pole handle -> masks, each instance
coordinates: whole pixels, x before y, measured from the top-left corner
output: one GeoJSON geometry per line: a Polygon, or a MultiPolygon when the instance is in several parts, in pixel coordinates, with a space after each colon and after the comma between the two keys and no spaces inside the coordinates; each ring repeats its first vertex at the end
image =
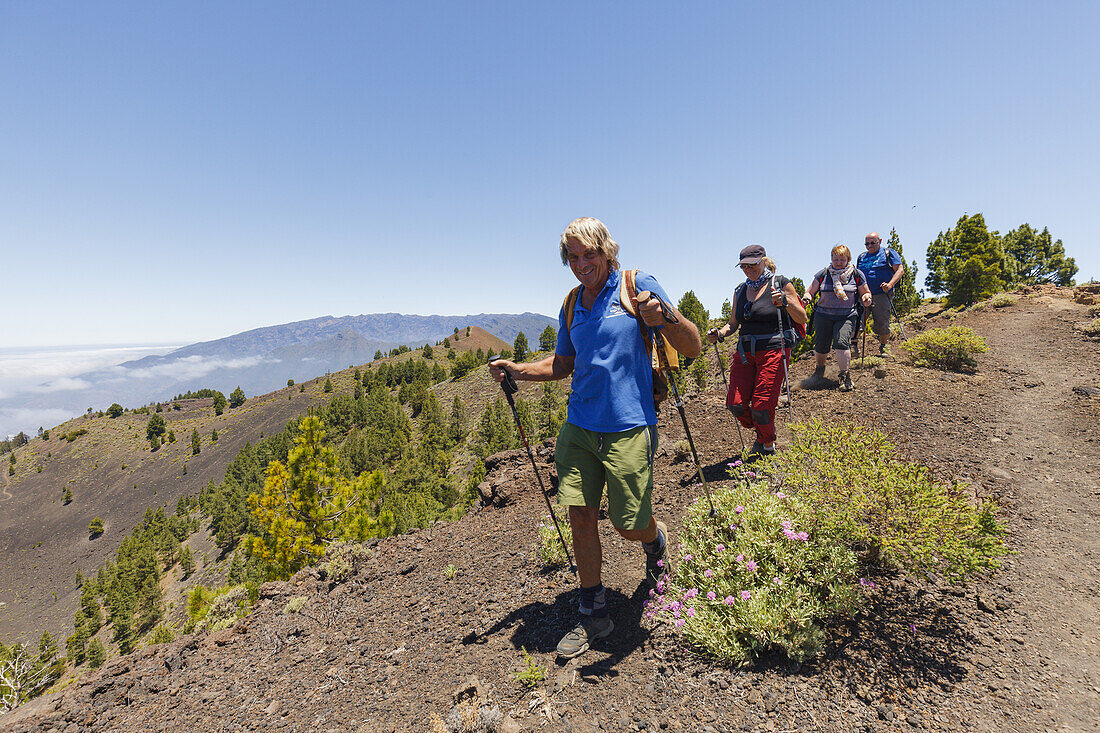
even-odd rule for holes
{"type": "MultiPolygon", "coordinates": [[[[518,384],[510,372],[507,369],[499,368],[503,375],[503,380],[501,383],[501,388],[508,397],[518,392],[518,384]]],[[[496,355],[492,355],[488,357],[487,363],[491,365],[496,361],[502,361],[501,357],[496,355]]]]}

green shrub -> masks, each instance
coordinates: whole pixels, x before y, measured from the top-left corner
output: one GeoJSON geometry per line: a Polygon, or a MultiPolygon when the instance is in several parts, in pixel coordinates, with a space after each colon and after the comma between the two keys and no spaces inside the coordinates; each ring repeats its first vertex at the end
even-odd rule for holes
{"type": "MultiPolygon", "coordinates": [[[[548,514],[540,524],[538,528],[539,541],[535,551],[535,556],[547,566],[565,565],[567,561],[567,555],[552,519],[548,514]]],[[[572,538],[571,529],[567,515],[567,511],[555,506],[554,511],[566,542],[572,545],[572,538]]]]}
{"type": "Polygon", "coordinates": [[[325,549],[324,559],[321,564],[321,569],[326,577],[337,582],[344,582],[361,570],[367,561],[372,555],[372,551],[362,544],[355,542],[338,542],[328,545],[325,549]]]}
{"type": "Polygon", "coordinates": [[[707,501],[699,500],[690,508],[681,533],[680,558],[667,584],[660,582],[647,603],[647,615],[669,621],[699,652],[736,665],[744,665],[769,650],[780,649],[793,659],[803,661],[819,653],[825,639],[823,624],[827,618],[855,612],[862,598],[857,586],[858,564],[856,555],[841,543],[839,537],[818,531],[812,524],[813,513],[805,502],[781,492],[773,493],[749,471],[752,480],[736,489],[717,492],[713,495],[717,517],[710,517],[707,501]]]}
{"type": "Polygon", "coordinates": [[[513,678],[523,686],[530,689],[535,687],[541,682],[547,678],[547,668],[541,667],[528,652],[525,647],[521,647],[524,655],[523,667],[520,671],[513,672],[513,678]]]}
{"type": "Polygon", "coordinates": [[[175,638],[175,634],[172,628],[164,624],[160,624],[152,631],[150,642],[152,644],[160,644],[173,642],[175,638]]]}
{"type": "Polygon", "coordinates": [[[86,658],[89,665],[92,669],[97,669],[103,665],[107,657],[107,652],[102,642],[98,639],[93,638],[88,642],[86,652],[86,658]]]}
{"type": "Polygon", "coordinates": [[[1098,318],[1085,325],[1083,329],[1084,333],[1089,336],[1100,336],[1100,318],[1098,318]]]}
{"type": "Polygon", "coordinates": [[[98,517],[94,517],[90,522],[88,527],[89,535],[89,539],[95,539],[102,535],[104,531],[104,524],[102,519],[98,517]]]}
{"type": "Polygon", "coordinates": [[[945,329],[935,328],[908,339],[902,346],[908,352],[913,363],[918,366],[927,367],[950,371],[960,371],[973,372],[978,365],[972,354],[983,353],[989,350],[985,340],[968,327],[952,326],[945,329]]]}
{"type": "Polygon", "coordinates": [[[869,355],[851,359],[851,369],[873,369],[884,366],[886,362],[883,357],[875,355],[869,355]]]}
{"type": "Polygon", "coordinates": [[[827,424],[815,419],[807,424],[791,424],[792,441],[788,450],[778,454],[773,466],[793,492],[811,507],[814,531],[837,537],[847,545],[867,548],[869,559],[906,572],[924,574],[937,571],[956,581],[978,570],[997,567],[1006,550],[1001,539],[1005,531],[997,523],[994,505],[989,502],[971,503],[962,484],[937,484],[926,467],[897,458],[895,448],[882,433],[849,423],[827,424]]]}
{"type": "Polygon", "coordinates": [[[289,599],[283,610],[283,614],[294,614],[300,612],[306,604],[308,600],[307,596],[302,595],[298,596],[295,596],[289,599]]]}
{"type": "Polygon", "coordinates": [[[994,296],[990,301],[991,306],[995,308],[1002,308],[1014,305],[1016,302],[1016,298],[1008,293],[1001,293],[994,296]]]}
{"type": "Polygon", "coordinates": [[[458,572],[456,566],[452,563],[448,563],[443,569],[443,574],[445,578],[449,580],[453,580],[456,576],[458,572]]]}
{"type": "Polygon", "coordinates": [[[681,535],[680,558],[667,582],[660,582],[646,605],[646,616],[669,622],[701,653],[741,666],[773,649],[802,662],[821,651],[828,619],[852,614],[861,606],[862,586],[874,586],[860,575],[861,562],[919,573],[939,571],[955,581],[982,569],[995,567],[1006,552],[992,504],[971,504],[960,485],[943,486],[932,481],[926,468],[897,459],[894,447],[880,433],[850,424],[829,425],[816,421],[790,425],[793,437],[791,447],[768,462],[769,482],[781,477],[786,489],[772,493],[758,472],[743,469],[739,460],[730,465],[742,480],[737,488],[714,493],[716,517],[711,517],[705,499],[690,506],[681,535]]]}

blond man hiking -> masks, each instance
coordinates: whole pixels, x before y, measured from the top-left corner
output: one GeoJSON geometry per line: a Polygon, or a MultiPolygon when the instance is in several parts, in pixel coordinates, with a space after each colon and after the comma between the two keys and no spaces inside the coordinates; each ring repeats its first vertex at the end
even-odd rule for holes
{"type": "Polygon", "coordinates": [[[568,508],[580,584],[579,623],[558,643],[557,654],[568,659],[585,652],[594,640],[606,637],[613,631],[601,578],[602,552],[598,529],[600,503],[606,488],[611,523],[623,538],[641,543],[646,557],[646,582],[654,586],[664,572],[667,537],[665,527],[652,516],[653,461],[657,445],[657,415],[653,395],[653,372],[650,354],[641,333],[646,329],[657,330],[682,354],[694,358],[703,349],[696,326],[678,313],[655,278],[640,271],[620,272],[619,247],[601,221],[587,217],[572,221],[560,238],[560,257],[581,283],[569,314],[563,303],[554,355],[530,364],[497,359],[489,367],[494,379],[502,382],[505,370],[518,380],[549,381],[573,375],[567,420],[556,439],[555,460],[559,479],[557,503],[568,508]],[[633,279],[633,294],[648,291],[656,297],[640,302],[628,302],[636,317],[623,307],[624,278],[633,279]]]}

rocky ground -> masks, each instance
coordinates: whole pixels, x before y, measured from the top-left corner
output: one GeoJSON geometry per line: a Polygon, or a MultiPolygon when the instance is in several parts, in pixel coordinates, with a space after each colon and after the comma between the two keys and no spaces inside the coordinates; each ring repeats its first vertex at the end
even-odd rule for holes
{"type": "MultiPolygon", "coordinates": [[[[795,389],[794,418],[841,415],[885,431],[907,457],[931,466],[941,479],[966,479],[977,493],[1001,501],[1013,551],[1003,570],[965,586],[882,575],[865,614],[835,629],[824,656],[804,666],[772,658],[747,671],[718,666],[685,650],[668,628],[640,619],[644,561],[639,547],[622,542],[604,522],[605,577],[616,632],[584,656],[559,664],[552,651],[574,621],[577,585],[568,570],[546,571],[532,557],[538,525],[548,514],[524,453],[500,455],[489,478],[497,500],[453,524],[378,542],[363,567],[346,582],[333,582],[315,569],[264,587],[255,612],[228,629],[151,647],[110,663],[97,673],[0,718],[2,730],[265,730],[310,731],[503,730],[900,731],[907,730],[1100,731],[1099,616],[1100,397],[1089,393],[1099,387],[1100,343],[1083,338],[1073,325],[1088,319],[1085,307],[1050,289],[1024,296],[1008,308],[969,312],[953,319],[985,336],[990,346],[974,375],[949,374],[907,366],[897,346],[882,380],[857,370],[855,392],[795,389]],[[529,690],[516,679],[528,656],[549,675],[529,690]]],[[[741,447],[719,383],[687,402],[690,425],[713,488],[722,488],[724,464],[741,447]]],[[[661,431],[655,511],[676,538],[679,516],[698,493],[691,461],[677,460],[672,448],[683,436],[679,418],[667,407],[661,431]]],[[[545,477],[553,466],[548,444],[537,451],[545,477]]],[[[793,366],[795,385],[813,369],[806,359],[793,366]]],[[[787,436],[785,415],[780,418],[780,444],[787,436]]]]}

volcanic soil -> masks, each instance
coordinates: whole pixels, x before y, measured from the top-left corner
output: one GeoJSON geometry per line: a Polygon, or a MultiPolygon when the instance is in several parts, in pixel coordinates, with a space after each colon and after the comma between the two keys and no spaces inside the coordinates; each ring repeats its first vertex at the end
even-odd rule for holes
{"type": "MultiPolygon", "coordinates": [[[[1027,731],[1100,730],[1100,662],[1098,545],[1100,481],[1100,345],[1073,328],[1089,317],[1066,290],[1048,289],[1018,295],[1015,305],[927,319],[920,328],[957,323],[984,335],[990,347],[972,376],[910,367],[896,344],[882,380],[858,369],[854,393],[797,388],[813,367],[809,358],[793,364],[793,418],[851,419],[887,433],[904,457],[929,465],[940,479],[967,481],[976,494],[999,500],[1012,551],[1002,569],[962,586],[883,573],[864,614],[832,629],[826,653],[807,665],[772,658],[744,671],[716,664],[685,650],[671,630],[641,617],[643,554],[602,523],[604,574],[616,632],[574,661],[556,661],[553,647],[575,620],[576,582],[568,570],[545,570],[532,556],[538,525],[548,515],[524,452],[496,456],[486,492],[496,499],[452,524],[377,542],[364,566],[346,582],[333,582],[314,569],[263,587],[257,609],[229,629],[148,647],[0,719],[0,730],[280,730],[293,731],[520,730],[873,731],[934,730],[1027,731]],[[517,681],[527,656],[549,674],[531,689],[517,681]],[[301,612],[288,612],[288,600],[305,596],[301,612]]],[[[724,391],[716,372],[711,386],[685,403],[691,429],[713,489],[726,485],[725,465],[740,447],[734,424],[723,406],[724,391]]],[[[674,409],[664,408],[654,511],[669,524],[674,546],[682,513],[700,495],[694,465],[671,451],[684,432],[674,409]]],[[[552,471],[552,445],[537,448],[543,477],[552,471]]],[[[788,436],[786,412],[778,420],[781,446],[788,436]]]]}

